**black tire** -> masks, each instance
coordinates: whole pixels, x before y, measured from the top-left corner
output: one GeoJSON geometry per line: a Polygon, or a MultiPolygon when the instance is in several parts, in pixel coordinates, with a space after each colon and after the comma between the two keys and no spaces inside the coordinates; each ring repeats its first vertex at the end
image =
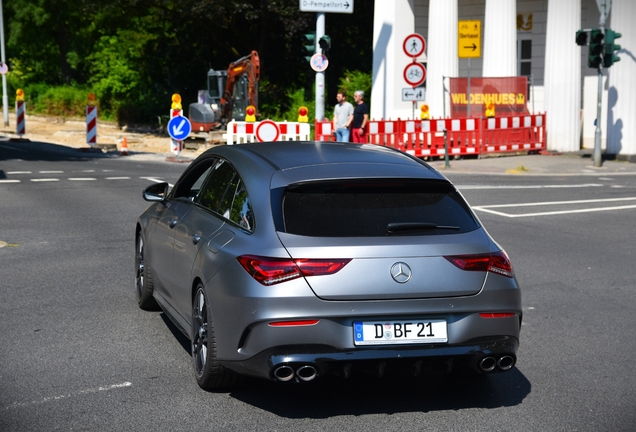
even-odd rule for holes
{"type": "Polygon", "coordinates": [[[145,255],[145,242],[141,230],[137,237],[135,258],[136,280],[136,294],[139,307],[144,310],[153,311],[159,310],[159,307],[156,301],[153,297],[153,284],[149,268],[145,255]]]}
{"type": "Polygon", "coordinates": [[[212,323],[209,303],[203,285],[199,283],[193,300],[192,311],[193,324],[191,340],[191,349],[195,376],[198,384],[202,389],[209,390],[227,390],[233,388],[238,383],[239,375],[219,364],[217,357],[217,347],[214,330],[212,323]]]}

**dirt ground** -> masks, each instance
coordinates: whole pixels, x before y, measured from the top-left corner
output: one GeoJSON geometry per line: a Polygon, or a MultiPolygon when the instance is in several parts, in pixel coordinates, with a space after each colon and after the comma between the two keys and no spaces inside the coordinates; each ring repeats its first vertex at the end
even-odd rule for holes
{"type": "MultiPolygon", "coordinates": [[[[104,151],[121,151],[123,139],[126,138],[128,152],[133,153],[158,153],[170,155],[170,146],[171,140],[166,132],[161,132],[158,127],[154,131],[151,127],[131,129],[125,126],[120,128],[113,122],[98,121],[97,130],[97,141],[96,148],[100,148],[104,151]]],[[[22,138],[34,141],[53,143],[75,148],[86,148],[90,147],[86,142],[86,119],[70,119],[26,114],[25,133],[22,138]]],[[[203,139],[187,139],[186,148],[181,152],[181,156],[190,156],[194,157],[211,146],[203,139]]],[[[18,138],[16,131],[15,116],[12,112],[9,117],[10,126],[1,126],[0,135],[10,138],[18,138]]]]}

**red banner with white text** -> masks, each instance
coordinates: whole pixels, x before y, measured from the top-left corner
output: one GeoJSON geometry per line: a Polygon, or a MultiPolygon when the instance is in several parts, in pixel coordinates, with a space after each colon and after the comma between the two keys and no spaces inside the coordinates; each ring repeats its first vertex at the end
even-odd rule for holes
{"type": "Polygon", "coordinates": [[[468,91],[468,78],[450,78],[450,94],[451,118],[467,118],[469,100],[470,102],[470,117],[483,117],[490,101],[494,104],[495,116],[507,116],[519,114],[528,114],[527,105],[527,95],[528,89],[527,76],[490,78],[476,77],[470,79],[470,95],[468,91]]]}

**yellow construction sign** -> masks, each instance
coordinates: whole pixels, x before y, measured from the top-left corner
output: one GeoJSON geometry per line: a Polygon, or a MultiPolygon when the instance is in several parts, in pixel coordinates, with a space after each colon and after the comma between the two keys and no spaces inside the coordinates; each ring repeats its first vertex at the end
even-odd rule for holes
{"type": "Polygon", "coordinates": [[[463,20],[458,22],[458,58],[481,58],[481,20],[463,20]]]}

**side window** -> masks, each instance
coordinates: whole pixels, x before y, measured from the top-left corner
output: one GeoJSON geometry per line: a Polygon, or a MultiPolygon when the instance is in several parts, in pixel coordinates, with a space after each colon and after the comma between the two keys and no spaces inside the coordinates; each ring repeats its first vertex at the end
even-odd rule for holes
{"type": "Polygon", "coordinates": [[[230,164],[225,161],[221,160],[212,168],[212,171],[202,188],[197,199],[199,204],[209,209],[249,231],[252,231],[254,226],[254,218],[249,197],[246,189],[238,174],[230,164]]]}
{"type": "Polygon", "coordinates": [[[230,220],[230,211],[239,180],[238,176],[234,169],[226,162],[222,160],[217,163],[205,184],[199,193],[198,200],[201,205],[219,214],[230,220]]]}
{"type": "Polygon", "coordinates": [[[201,162],[191,169],[186,176],[181,179],[174,190],[172,197],[175,199],[182,198],[193,200],[197,195],[203,183],[214,165],[217,159],[211,158],[201,162]]]}
{"type": "Polygon", "coordinates": [[[232,207],[230,218],[231,220],[243,228],[249,231],[253,231],[254,223],[253,214],[249,197],[243,182],[241,181],[237,190],[232,207]]]}

